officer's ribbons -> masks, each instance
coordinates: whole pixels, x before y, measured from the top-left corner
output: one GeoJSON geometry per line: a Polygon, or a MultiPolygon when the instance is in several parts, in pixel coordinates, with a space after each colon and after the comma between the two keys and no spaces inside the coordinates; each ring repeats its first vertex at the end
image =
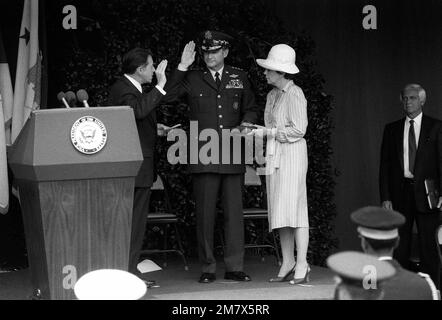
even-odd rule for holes
{"type": "Polygon", "coordinates": [[[226,89],[244,89],[243,82],[239,79],[231,79],[227,85],[226,84],[226,89]]]}

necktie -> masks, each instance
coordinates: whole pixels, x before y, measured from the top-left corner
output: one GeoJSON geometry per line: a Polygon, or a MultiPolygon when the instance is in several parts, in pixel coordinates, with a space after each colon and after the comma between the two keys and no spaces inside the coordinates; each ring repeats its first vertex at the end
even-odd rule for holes
{"type": "Polygon", "coordinates": [[[216,72],[215,75],[215,81],[217,85],[218,89],[219,89],[221,85],[221,81],[219,76],[220,76],[219,72],[216,72]]]}
{"type": "Polygon", "coordinates": [[[414,173],[414,169],[416,154],[416,148],[417,150],[416,144],[416,140],[414,126],[414,120],[410,120],[409,122],[410,124],[408,141],[409,151],[409,169],[411,173],[414,173]]]}

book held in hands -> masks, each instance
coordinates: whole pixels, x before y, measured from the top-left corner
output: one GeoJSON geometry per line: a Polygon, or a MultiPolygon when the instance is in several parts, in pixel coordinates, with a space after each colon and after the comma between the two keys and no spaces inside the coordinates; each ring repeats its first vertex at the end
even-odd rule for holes
{"type": "Polygon", "coordinates": [[[437,207],[439,198],[439,192],[438,187],[434,179],[425,179],[424,181],[427,198],[429,207],[433,210],[438,208],[437,207]]]}

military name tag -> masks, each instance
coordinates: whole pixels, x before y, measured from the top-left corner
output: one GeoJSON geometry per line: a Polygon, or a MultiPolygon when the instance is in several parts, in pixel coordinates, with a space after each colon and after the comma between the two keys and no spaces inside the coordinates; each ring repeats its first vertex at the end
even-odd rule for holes
{"type": "Polygon", "coordinates": [[[239,79],[231,79],[228,84],[227,83],[226,89],[243,89],[243,82],[239,79]]]}
{"type": "Polygon", "coordinates": [[[73,125],[71,131],[71,141],[74,147],[81,153],[91,155],[99,152],[106,145],[107,139],[107,132],[105,127],[103,123],[98,119],[94,117],[90,116],[86,116],[77,120],[73,125]]]}

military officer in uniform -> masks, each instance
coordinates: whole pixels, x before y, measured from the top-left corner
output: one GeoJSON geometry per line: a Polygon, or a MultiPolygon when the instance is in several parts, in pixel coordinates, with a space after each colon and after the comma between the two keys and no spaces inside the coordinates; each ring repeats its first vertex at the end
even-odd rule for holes
{"type": "Polygon", "coordinates": [[[398,212],[377,207],[365,207],[355,211],[351,215],[352,221],[358,226],[357,230],[361,239],[361,245],[364,252],[374,256],[380,260],[385,261],[392,265],[396,270],[396,275],[385,284],[384,289],[384,300],[439,300],[439,294],[434,284],[429,275],[421,273],[416,274],[405,269],[395,260],[392,258],[393,252],[399,244],[399,233],[398,229],[405,223],[405,217],[398,212]]]}
{"type": "Polygon", "coordinates": [[[224,259],[226,270],[224,278],[236,281],[251,281],[250,277],[243,272],[244,242],[244,230],[242,208],[242,186],[245,167],[243,163],[234,162],[235,154],[238,150],[223,146],[222,140],[223,132],[238,132],[242,129],[242,133],[248,133],[246,127],[257,121],[257,107],[250,83],[245,72],[239,69],[224,64],[224,59],[228,56],[231,37],[223,33],[214,31],[206,31],[203,36],[201,48],[206,67],[202,70],[188,70],[195,60],[195,45],[193,41],[186,45],[180,64],[172,77],[172,82],[180,84],[168,90],[165,100],[170,102],[186,97],[190,108],[191,133],[193,126],[198,126],[198,135],[191,136],[189,146],[198,145],[198,149],[189,151],[188,168],[193,177],[193,190],[196,206],[197,234],[199,258],[202,264],[202,273],[199,283],[210,283],[216,280],[216,261],[213,250],[215,218],[218,193],[222,194],[221,199],[224,215],[224,228],[225,242],[224,259]],[[199,158],[201,147],[206,143],[199,136],[202,130],[212,130],[219,138],[218,150],[213,150],[209,155],[210,161],[199,158]],[[192,156],[199,159],[193,161],[192,156]]]}
{"type": "Polygon", "coordinates": [[[336,275],[337,284],[334,295],[334,300],[385,300],[385,287],[391,279],[396,273],[395,268],[385,261],[381,261],[370,255],[358,252],[348,251],[335,254],[327,258],[327,265],[336,275]]]}

